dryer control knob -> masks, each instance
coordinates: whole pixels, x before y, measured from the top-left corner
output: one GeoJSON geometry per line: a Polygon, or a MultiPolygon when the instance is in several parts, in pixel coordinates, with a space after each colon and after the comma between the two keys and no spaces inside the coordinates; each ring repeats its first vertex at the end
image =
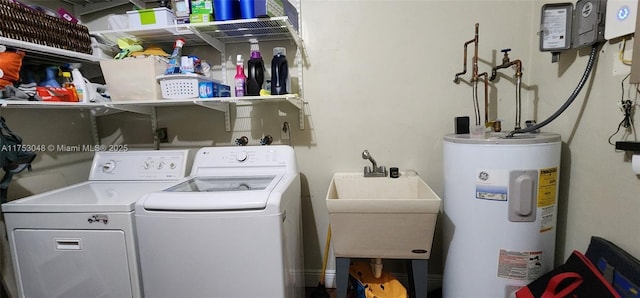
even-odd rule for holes
{"type": "Polygon", "coordinates": [[[248,157],[248,155],[246,151],[241,151],[236,154],[236,160],[241,162],[245,161],[248,157]]]}
{"type": "Polygon", "coordinates": [[[115,169],[116,165],[115,161],[112,160],[107,162],[102,165],[102,171],[106,173],[110,173],[115,169]]]}

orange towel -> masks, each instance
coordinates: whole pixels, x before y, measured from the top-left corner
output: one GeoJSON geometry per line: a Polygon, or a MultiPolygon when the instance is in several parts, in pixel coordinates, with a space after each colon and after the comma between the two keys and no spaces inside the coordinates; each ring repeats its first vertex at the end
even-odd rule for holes
{"type": "Polygon", "coordinates": [[[408,296],[405,288],[392,274],[383,271],[380,278],[375,278],[371,270],[368,262],[360,261],[355,261],[350,266],[350,275],[360,283],[361,287],[364,291],[364,297],[362,294],[358,295],[358,292],[362,292],[356,289],[356,297],[360,296],[363,298],[407,298],[408,296]]]}

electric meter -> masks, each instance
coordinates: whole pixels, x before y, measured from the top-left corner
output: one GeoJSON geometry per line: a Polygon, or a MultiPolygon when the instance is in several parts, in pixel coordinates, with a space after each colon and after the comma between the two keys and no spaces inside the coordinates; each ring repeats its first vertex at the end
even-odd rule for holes
{"type": "Polygon", "coordinates": [[[558,52],[571,48],[572,30],[573,3],[551,3],[542,6],[540,33],[540,51],[545,51],[558,52]]]}

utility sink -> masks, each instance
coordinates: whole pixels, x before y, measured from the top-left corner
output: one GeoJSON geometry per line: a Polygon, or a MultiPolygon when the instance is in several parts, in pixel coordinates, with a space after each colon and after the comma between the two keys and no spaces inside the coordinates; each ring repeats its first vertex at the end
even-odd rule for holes
{"type": "Polygon", "coordinates": [[[398,178],[380,177],[364,177],[362,173],[335,173],[328,190],[326,201],[329,212],[335,257],[410,259],[429,259],[437,217],[440,210],[441,200],[419,176],[402,175],[398,178]]]}

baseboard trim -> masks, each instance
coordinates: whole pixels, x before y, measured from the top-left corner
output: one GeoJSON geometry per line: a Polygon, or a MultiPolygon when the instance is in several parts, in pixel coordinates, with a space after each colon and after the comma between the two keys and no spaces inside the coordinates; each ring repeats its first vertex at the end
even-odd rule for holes
{"type": "MultiPolygon", "coordinates": [[[[305,272],[305,287],[316,287],[320,281],[321,271],[313,271],[309,270],[305,272]]],[[[443,276],[440,274],[429,274],[427,283],[428,291],[431,291],[442,287],[443,276]]],[[[336,288],[336,275],[335,270],[327,270],[325,277],[325,287],[330,288],[336,288]]],[[[392,273],[397,279],[405,285],[409,284],[408,283],[408,275],[405,273],[392,273]]]]}

